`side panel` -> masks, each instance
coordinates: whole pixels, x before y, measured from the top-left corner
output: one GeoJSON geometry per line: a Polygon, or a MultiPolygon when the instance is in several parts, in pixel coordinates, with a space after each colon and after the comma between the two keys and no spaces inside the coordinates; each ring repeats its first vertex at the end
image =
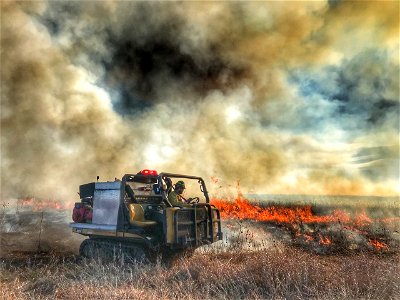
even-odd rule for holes
{"type": "Polygon", "coordinates": [[[85,223],[71,223],[70,222],[69,227],[76,229],[91,229],[107,231],[116,231],[116,226],[110,225],[100,225],[85,223]]]}
{"type": "Polygon", "coordinates": [[[117,225],[118,215],[120,204],[121,191],[120,193],[121,182],[100,182],[95,185],[94,197],[93,210],[93,216],[92,223],[94,224],[113,225],[117,225]]]}
{"type": "Polygon", "coordinates": [[[98,190],[120,190],[122,182],[120,181],[116,181],[112,182],[96,182],[95,185],[95,189],[98,190]]]}
{"type": "Polygon", "coordinates": [[[175,240],[175,236],[174,231],[175,233],[174,218],[175,212],[181,208],[175,207],[169,207],[171,208],[166,208],[164,212],[166,215],[166,243],[169,244],[173,244],[175,240]]]}

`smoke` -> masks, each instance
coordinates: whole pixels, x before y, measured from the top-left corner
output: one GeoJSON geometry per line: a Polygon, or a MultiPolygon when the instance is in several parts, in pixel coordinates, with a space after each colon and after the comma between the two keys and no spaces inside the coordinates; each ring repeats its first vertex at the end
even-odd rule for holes
{"type": "Polygon", "coordinates": [[[71,196],[79,181],[84,178],[88,179],[111,170],[113,164],[120,165],[128,145],[124,143],[128,136],[129,127],[113,112],[109,96],[103,89],[97,87],[86,70],[72,64],[69,59],[54,43],[46,28],[24,12],[17,4],[5,2],[2,6],[2,80],[2,131],[2,191],[20,195],[35,195],[52,198],[71,196]]]}
{"type": "Polygon", "coordinates": [[[397,194],[398,158],[394,145],[398,145],[399,63],[392,53],[398,53],[398,3],[386,1],[380,10],[375,3],[331,2],[282,3],[278,2],[254,3],[186,2],[181,3],[108,1],[100,2],[20,2],[8,1],[1,4],[1,144],[1,173],[2,197],[30,195],[49,198],[72,199],[79,184],[94,180],[97,174],[105,181],[149,167],[171,172],[197,174],[207,179],[215,175],[226,185],[240,181],[244,191],[276,193],[397,194]]]}

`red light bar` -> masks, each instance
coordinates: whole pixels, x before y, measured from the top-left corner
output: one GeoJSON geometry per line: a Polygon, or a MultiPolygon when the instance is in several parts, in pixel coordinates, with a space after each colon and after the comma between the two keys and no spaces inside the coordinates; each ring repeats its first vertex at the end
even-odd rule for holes
{"type": "Polygon", "coordinates": [[[158,174],[156,170],[151,170],[145,169],[141,171],[141,174],[146,175],[158,175],[158,174]]]}

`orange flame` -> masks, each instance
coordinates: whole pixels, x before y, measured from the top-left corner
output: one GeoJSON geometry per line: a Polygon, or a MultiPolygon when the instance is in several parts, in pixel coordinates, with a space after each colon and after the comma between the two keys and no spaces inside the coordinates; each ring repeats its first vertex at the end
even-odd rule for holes
{"type": "Polygon", "coordinates": [[[330,245],[332,242],[329,238],[324,236],[320,234],[318,235],[319,237],[319,242],[324,245],[330,245]]]}
{"type": "MultiPolygon", "coordinates": [[[[307,242],[313,241],[315,239],[313,237],[307,234],[303,234],[303,236],[307,242]]],[[[299,235],[301,235],[300,232],[299,235]]]]}
{"type": "Polygon", "coordinates": [[[373,246],[376,250],[388,250],[388,245],[383,242],[377,241],[379,240],[369,239],[369,244],[373,246]]]}
{"type": "Polygon", "coordinates": [[[351,219],[348,213],[339,210],[334,211],[332,215],[318,216],[313,213],[311,205],[307,205],[299,207],[281,207],[277,206],[261,207],[252,204],[247,200],[238,197],[234,202],[218,199],[212,199],[212,203],[220,210],[221,217],[229,219],[235,218],[243,220],[244,219],[248,219],[267,222],[292,223],[322,223],[339,221],[343,223],[348,223],[351,219]]]}
{"type": "Polygon", "coordinates": [[[363,212],[357,216],[356,222],[355,222],[358,227],[368,226],[369,225],[373,223],[373,222],[367,215],[364,210],[364,212],[363,212]]]}
{"type": "Polygon", "coordinates": [[[68,210],[72,208],[70,204],[63,203],[53,200],[41,200],[33,197],[31,198],[19,199],[17,203],[18,206],[23,207],[29,207],[34,211],[40,211],[48,209],[59,210],[68,210]]]}
{"type": "MultiPolygon", "coordinates": [[[[309,226],[303,226],[306,224],[335,223],[340,225],[340,229],[350,231],[357,235],[357,234],[365,236],[371,245],[377,250],[389,250],[389,246],[383,242],[370,238],[374,234],[369,231],[369,226],[375,222],[380,222],[387,225],[392,222],[400,222],[400,218],[371,219],[365,211],[354,217],[342,210],[336,210],[327,215],[318,215],[314,214],[311,205],[287,207],[281,206],[268,206],[262,207],[258,205],[252,204],[238,191],[238,195],[234,201],[222,199],[214,198],[210,201],[220,210],[221,218],[230,219],[251,220],[275,223],[283,225],[290,230],[295,238],[307,243],[315,241],[324,246],[330,246],[336,243],[342,243],[341,237],[336,237],[336,240],[321,234],[319,227],[309,230],[309,226]]],[[[354,234],[349,234],[350,238],[354,234]]]]}
{"type": "Polygon", "coordinates": [[[400,221],[398,217],[373,220],[367,216],[366,212],[362,212],[353,219],[348,212],[337,210],[328,215],[316,215],[313,213],[311,205],[307,205],[295,207],[273,206],[261,207],[257,205],[251,204],[249,200],[245,199],[240,195],[233,201],[215,198],[211,199],[211,203],[215,205],[220,211],[222,219],[223,218],[229,219],[252,220],[268,222],[291,223],[319,223],[340,222],[341,224],[354,225],[361,228],[371,225],[375,221],[379,221],[385,223],[397,222],[400,221]]]}

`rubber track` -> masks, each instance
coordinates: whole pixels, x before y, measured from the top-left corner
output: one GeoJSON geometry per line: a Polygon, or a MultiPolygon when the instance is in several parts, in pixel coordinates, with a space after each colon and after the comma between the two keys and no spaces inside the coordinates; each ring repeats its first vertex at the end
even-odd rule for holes
{"type": "Polygon", "coordinates": [[[145,251],[143,246],[139,244],[132,244],[124,243],[119,241],[115,241],[102,239],[87,239],[82,242],[80,249],[80,255],[87,258],[95,259],[99,259],[107,261],[118,260],[122,259],[125,261],[134,261],[145,262],[147,259],[145,251]]]}

